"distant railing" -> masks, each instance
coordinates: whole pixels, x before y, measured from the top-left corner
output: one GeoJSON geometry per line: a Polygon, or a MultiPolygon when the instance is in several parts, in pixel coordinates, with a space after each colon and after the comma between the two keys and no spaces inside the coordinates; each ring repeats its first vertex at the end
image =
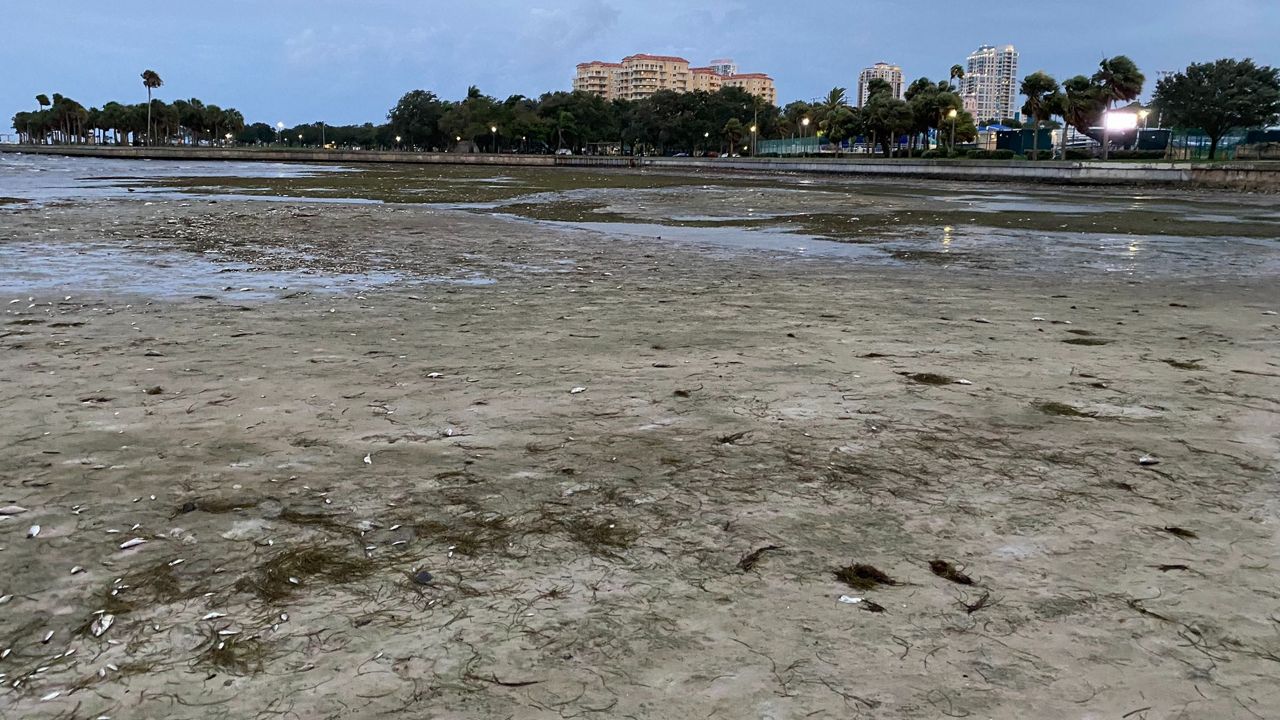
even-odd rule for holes
{"type": "Polygon", "coordinates": [[[620,156],[558,155],[555,158],[555,165],[560,166],[589,167],[639,167],[638,158],[620,156]]]}

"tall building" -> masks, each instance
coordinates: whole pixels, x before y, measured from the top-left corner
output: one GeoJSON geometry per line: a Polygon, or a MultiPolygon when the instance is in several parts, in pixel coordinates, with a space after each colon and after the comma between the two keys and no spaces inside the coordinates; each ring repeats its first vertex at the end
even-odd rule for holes
{"type": "Polygon", "coordinates": [[[992,118],[998,120],[1017,116],[1018,110],[1017,102],[1018,94],[1017,79],[1019,54],[1011,44],[999,48],[984,45],[968,56],[965,76],[961,84],[961,93],[965,109],[972,114],[978,123],[992,118]]]}
{"type": "Polygon", "coordinates": [[[730,76],[738,74],[738,67],[732,59],[726,58],[712,60],[709,64],[709,69],[721,76],[730,76]]]}
{"type": "Polygon", "coordinates": [[[710,66],[691,68],[688,61],[679,57],[639,54],[626,57],[619,63],[596,61],[579,64],[573,84],[574,90],[596,94],[608,99],[641,100],[661,90],[680,92],[699,91],[714,92],[723,87],[739,87],[771,103],[776,103],[776,91],[772,78],[762,73],[739,74],[733,60],[723,59],[714,61],[710,66]]]}
{"type": "Polygon", "coordinates": [[[758,97],[773,105],[777,105],[776,90],[772,78],[766,74],[760,73],[741,73],[724,77],[723,82],[723,87],[739,87],[754,96],[758,97]]]}
{"type": "Polygon", "coordinates": [[[858,84],[858,94],[857,107],[865,106],[869,96],[869,86],[872,80],[879,79],[887,82],[892,86],[894,98],[903,98],[903,73],[901,67],[881,62],[864,69],[859,73],[858,84]]]}

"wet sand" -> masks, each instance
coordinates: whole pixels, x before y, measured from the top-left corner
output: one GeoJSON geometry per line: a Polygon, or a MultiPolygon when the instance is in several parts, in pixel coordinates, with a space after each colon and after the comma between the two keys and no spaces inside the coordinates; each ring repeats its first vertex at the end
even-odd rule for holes
{"type": "MultiPolygon", "coordinates": [[[[718,717],[1271,718],[1280,702],[1280,414],[1280,307],[1266,239],[1186,263],[1121,264],[1017,251],[1015,239],[978,248],[990,231],[956,227],[983,262],[815,252],[817,245],[730,250],[723,244],[424,206],[156,199],[63,204],[0,214],[4,324],[0,329],[0,503],[27,509],[0,522],[0,629],[3,715],[15,717],[718,717]],[[835,571],[870,564],[893,582],[851,587],[835,571]],[[51,247],[90,255],[50,275],[51,247]],[[1043,256],[1074,270],[1037,271],[1043,256]],[[115,620],[95,638],[95,611],[115,620]]],[[[640,191],[608,202],[655,216],[724,214],[694,201],[656,206],[640,191]]]]}

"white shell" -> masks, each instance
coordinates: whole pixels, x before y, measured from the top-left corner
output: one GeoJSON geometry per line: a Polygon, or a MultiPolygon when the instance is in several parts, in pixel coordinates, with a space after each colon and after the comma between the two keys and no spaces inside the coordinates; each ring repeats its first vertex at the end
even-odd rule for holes
{"type": "Polygon", "coordinates": [[[41,529],[41,525],[32,525],[29,529],[27,534],[27,538],[34,538],[39,535],[41,529]]]}
{"type": "Polygon", "coordinates": [[[575,387],[570,390],[570,394],[579,394],[586,391],[587,388],[579,386],[580,387],[575,387]]]}
{"type": "Polygon", "coordinates": [[[16,515],[28,512],[28,509],[17,505],[8,505],[0,508],[0,515],[9,516],[16,515]]]}
{"type": "Polygon", "coordinates": [[[91,626],[91,632],[94,637],[100,637],[111,627],[114,622],[114,616],[109,613],[103,613],[94,620],[91,626]]]}
{"type": "Polygon", "coordinates": [[[850,604],[857,604],[863,602],[863,598],[858,597],[854,597],[846,595],[841,595],[838,599],[839,603],[850,604]]]}
{"type": "Polygon", "coordinates": [[[43,696],[41,699],[42,702],[49,701],[55,699],[61,695],[61,691],[53,691],[43,696]]]}
{"type": "Polygon", "coordinates": [[[1160,461],[1156,458],[1149,455],[1142,455],[1138,460],[1139,465],[1148,466],[1159,464],[1160,461]]]}
{"type": "Polygon", "coordinates": [[[214,611],[208,613],[201,618],[203,620],[210,620],[225,617],[226,615],[225,613],[214,611]]]}
{"type": "Polygon", "coordinates": [[[147,542],[144,538],[133,538],[120,544],[120,549],[123,550],[138,546],[147,542]]]}

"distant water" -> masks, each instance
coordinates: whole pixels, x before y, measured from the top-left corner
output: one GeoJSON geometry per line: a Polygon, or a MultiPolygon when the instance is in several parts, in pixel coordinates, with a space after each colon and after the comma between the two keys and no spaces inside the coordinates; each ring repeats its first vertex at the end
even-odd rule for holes
{"type": "MultiPolygon", "coordinates": [[[[257,178],[285,178],[346,171],[346,167],[258,162],[117,159],[0,153],[0,198],[15,198],[37,205],[60,201],[106,199],[143,194],[149,196],[174,197],[178,194],[171,189],[146,187],[151,180],[189,176],[257,178]]],[[[0,209],[13,206],[0,204],[0,209]]]]}

